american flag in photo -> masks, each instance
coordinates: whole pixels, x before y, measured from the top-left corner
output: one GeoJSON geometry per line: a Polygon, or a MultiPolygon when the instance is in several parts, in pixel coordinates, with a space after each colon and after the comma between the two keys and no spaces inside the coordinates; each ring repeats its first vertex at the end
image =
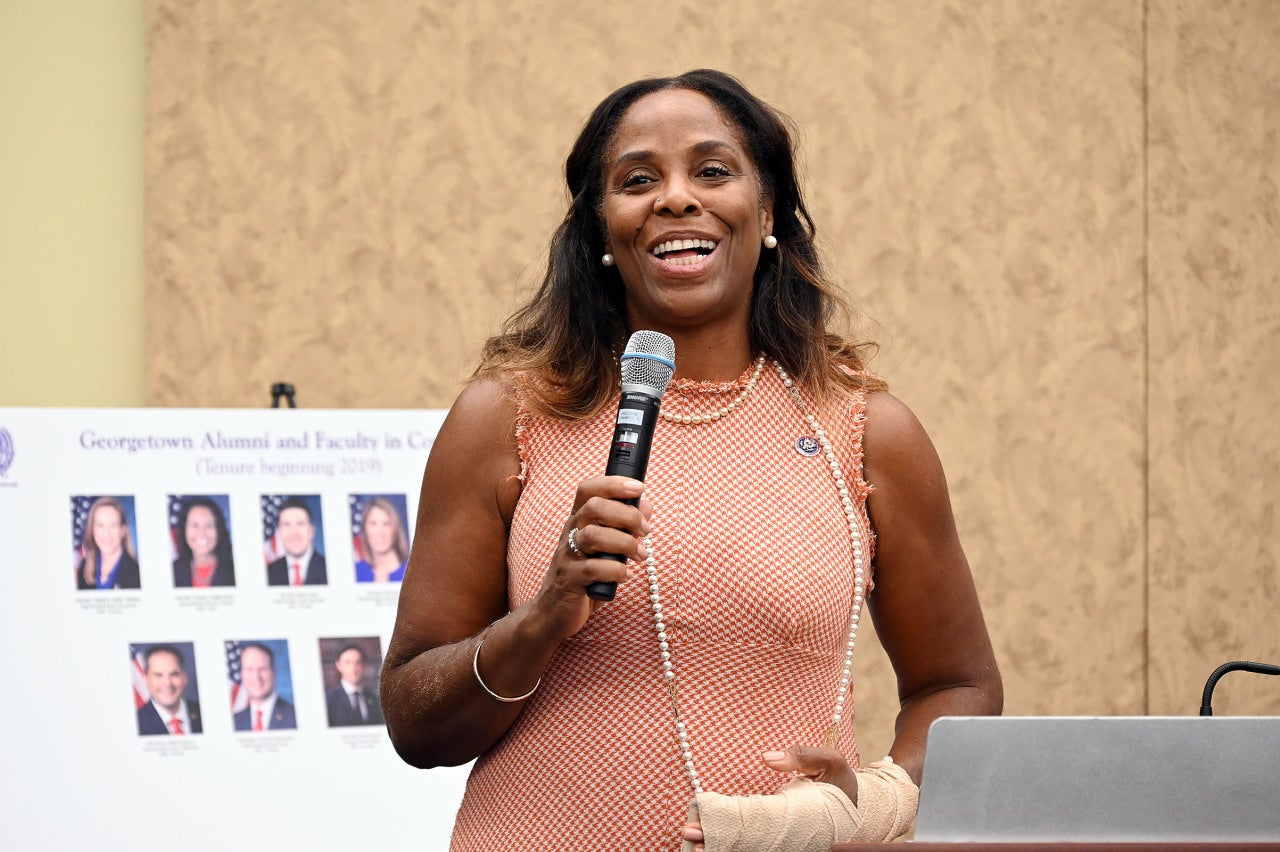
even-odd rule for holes
{"type": "Polygon", "coordinates": [[[150,698],[145,676],[146,663],[145,650],[142,646],[130,645],[131,661],[130,673],[135,706],[135,710],[145,704],[150,698]]]}
{"type": "Polygon", "coordinates": [[[281,506],[288,498],[283,495],[262,495],[261,504],[264,526],[264,558],[269,564],[284,555],[284,547],[277,534],[278,518],[281,506]]]}
{"type": "Polygon", "coordinates": [[[363,542],[360,534],[363,521],[363,513],[367,503],[366,495],[349,495],[353,549],[353,560],[357,562],[361,561],[365,558],[363,552],[363,542]]]}
{"type": "Polygon", "coordinates": [[[235,641],[225,641],[231,710],[233,714],[248,707],[249,703],[247,691],[243,688],[241,676],[241,657],[242,643],[235,641]]]}
{"type": "Polygon", "coordinates": [[[95,496],[72,496],[71,501],[71,510],[73,527],[72,558],[73,568],[78,568],[84,558],[82,543],[90,509],[96,498],[95,496]]]}
{"type": "Polygon", "coordinates": [[[177,560],[179,553],[178,532],[176,528],[184,499],[184,495],[168,495],[168,519],[170,548],[170,560],[177,560]]]}

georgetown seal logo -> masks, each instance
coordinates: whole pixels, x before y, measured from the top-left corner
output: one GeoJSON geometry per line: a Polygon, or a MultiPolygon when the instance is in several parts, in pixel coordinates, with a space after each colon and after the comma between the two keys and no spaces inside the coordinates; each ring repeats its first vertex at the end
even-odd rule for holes
{"type": "Polygon", "coordinates": [[[821,447],[817,440],[809,436],[803,436],[796,440],[795,446],[796,450],[801,454],[807,457],[812,457],[817,455],[820,451],[821,447]]]}
{"type": "Polygon", "coordinates": [[[0,476],[6,476],[7,472],[13,461],[15,456],[12,436],[7,429],[0,427],[0,476]]]}

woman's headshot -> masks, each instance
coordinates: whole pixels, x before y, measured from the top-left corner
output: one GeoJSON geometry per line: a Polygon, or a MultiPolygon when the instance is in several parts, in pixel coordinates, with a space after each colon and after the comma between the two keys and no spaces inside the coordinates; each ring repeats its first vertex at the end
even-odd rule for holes
{"type": "Polygon", "coordinates": [[[225,495],[195,496],[180,496],[170,495],[171,535],[177,554],[173,562],[174,585],[178,588],[200,588],[236,585],[230,535],[224,507],[228,499],[225,495]]]}
{"type": "Polygon", "coordinates": [[[353,494],[352,503],[356,581],[362,583],[398,582],[403,579],[409,552],[408,536],[402,519],[405,513],[403,495],[378,495],[365,497],[353,494]]]}
{"type": "Polygon", "coordinates": [[[132,507],[133,497],[102,496],[95,499],[87,497],[73,498],[73,525],[79,529],[79,550],[81,558],[76,570],[77,588],[82,590],[103,589],[140,589],[140,572],[125,503],[132,507]],[[82,508],[88,502],[87,511],[82,508]]]}

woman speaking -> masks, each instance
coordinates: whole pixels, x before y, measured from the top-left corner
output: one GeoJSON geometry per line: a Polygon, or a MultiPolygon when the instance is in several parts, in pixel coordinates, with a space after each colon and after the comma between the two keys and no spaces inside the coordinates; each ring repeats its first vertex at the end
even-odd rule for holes
{"type": "Polygon", "coordinates": [[[542,287],[485,347],[479,367],[441,427],[424,476],[419,520],[381,685],[392,743],[407,762],[424,767],[476,761],[454,828],[453,850],[597,848],[826,849],[835,841],[892,839],[911,829],[928,725],[940,715],[999,713],[1001,684],[935,450],[913,414],[864,369],[860,349],[836,325],[845,306],[821,270],[784,120],[730,76],[706,70],[628,84],[593,111],[565,163],[571,205],[554,238],[542,287]],[[664,395],[645,482],[603,474],[619,408],[619,354],[634,330],[659,331],[674,340],[676,371],[664,395]],[[863,611],[869,611],[898,676],[901,710],[890,755],[864,764],[855,740],[851,664],[863,611]],[[620,583],[615,600],[603,604],[585,593],[597,581],[620,583]]]}

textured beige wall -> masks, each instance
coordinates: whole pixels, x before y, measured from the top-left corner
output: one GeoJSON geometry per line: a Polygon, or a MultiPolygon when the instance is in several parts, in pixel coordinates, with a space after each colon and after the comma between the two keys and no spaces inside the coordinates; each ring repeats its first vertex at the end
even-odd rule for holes
{"type": "MultiPolygon", "coordinates": [[[[1213,660],[1253,651],[1225,637],[1273,634],[1254,656],[1277,659],[1275,564],[1264,559],[1276,501],[1257,459],[1276,467],[1278,440],[1261,426],[1276,394],[1250,382],[1276,374],[1275,209],[1275,26],[1280,3],[1184,5],[1121,0],[875,2],[779,5],[762,1],[674,3],[655,19],[651,4],[378,2],[148,2],[148,398],[153,405],[264,405],[270,381],[293,380],[304,406],[447,406],[481,343],[533,281],[564,202],[559,172],[567,147],[592,105],[611,89],[635,77],[709,65],[729,70],[800,123],[812,208],[834,272],[864,308],[883,347],[877,365],[934,435],[949,473],[956,510],[1006,678],[1009,713],[1139,713],[1191,707],[1213,660]],[[1230,244],[1235,302],[1223,305],[1199,275],[1226,255],[1214,246],[1237,225],[1254,229],[1230,244]],[[1212,397],[1214,425],[1228,412],[1245,445],[1169,420],[1212,397]],[[1145,179],[1148,153],[1174,195],[1201,205],[1161,218],[1145,179]],[[1215,570],[1214,599],[1178,597],[1178,584],[1215,570]],[[1212,313],[1217,333],[1195,345],[1178,326],[1212,313]],[[1247,542],[1249,561],[1213,559],[1225,537],[1247,542]],[[1224,208],[1235,185],[1254,193],[1246,207],[1224,208]],[[1246,90],[1256,96],[1243,116],[1231,98],[1246,90]],[[1201,636],[1184,625],[1207,609],[1201,636]],[[1240,588],[1248,578],[1267,586],[1261,594],[1240,588]]],[[[858,709],[866,754],[888,747],[895,708],[892,674],[882,656],[863,649],[858,709]]],[[[1239,712],[1275,707],[1261,688],[1233,703],[1239,712]]]]}
{"type": "MultiPolygon", "coordinates": [[[[1143,713],[1142,511],[1142,19],[1138,4],[1072,2],[1053,4],[912,4],[874,4],[879,13],[852,23],[810,61],[846,82],[844,95],[794,110],[807,127],[815,205],[845,280],[879,322],[884,348],[879,366],[933,434],[947,468],[959,522],[1005,677],[1008,709],[1013,713],[1143,713]]],[[[896,708],[884,658],[864,656],[862,717],[875,736],[890,729],[896,708]]]]}
{"type": "MultiPolygon", "coordinates": [[[[1152,3],[1150,20],[1150,409],[1150,641],[1151,712],[1182,713],[1192,707],[1208,673],[1222,661],[1240,659],[1280,663],[1280,433],[1276,426],[1280,398],[1280,4],[1270,0],[1207,4],[1191,1],[1152,3]]],[[[1280,678],[1231,673],[1215,691],[1215,707],[1219,712],[1280,714],[1280,678]]]]}

